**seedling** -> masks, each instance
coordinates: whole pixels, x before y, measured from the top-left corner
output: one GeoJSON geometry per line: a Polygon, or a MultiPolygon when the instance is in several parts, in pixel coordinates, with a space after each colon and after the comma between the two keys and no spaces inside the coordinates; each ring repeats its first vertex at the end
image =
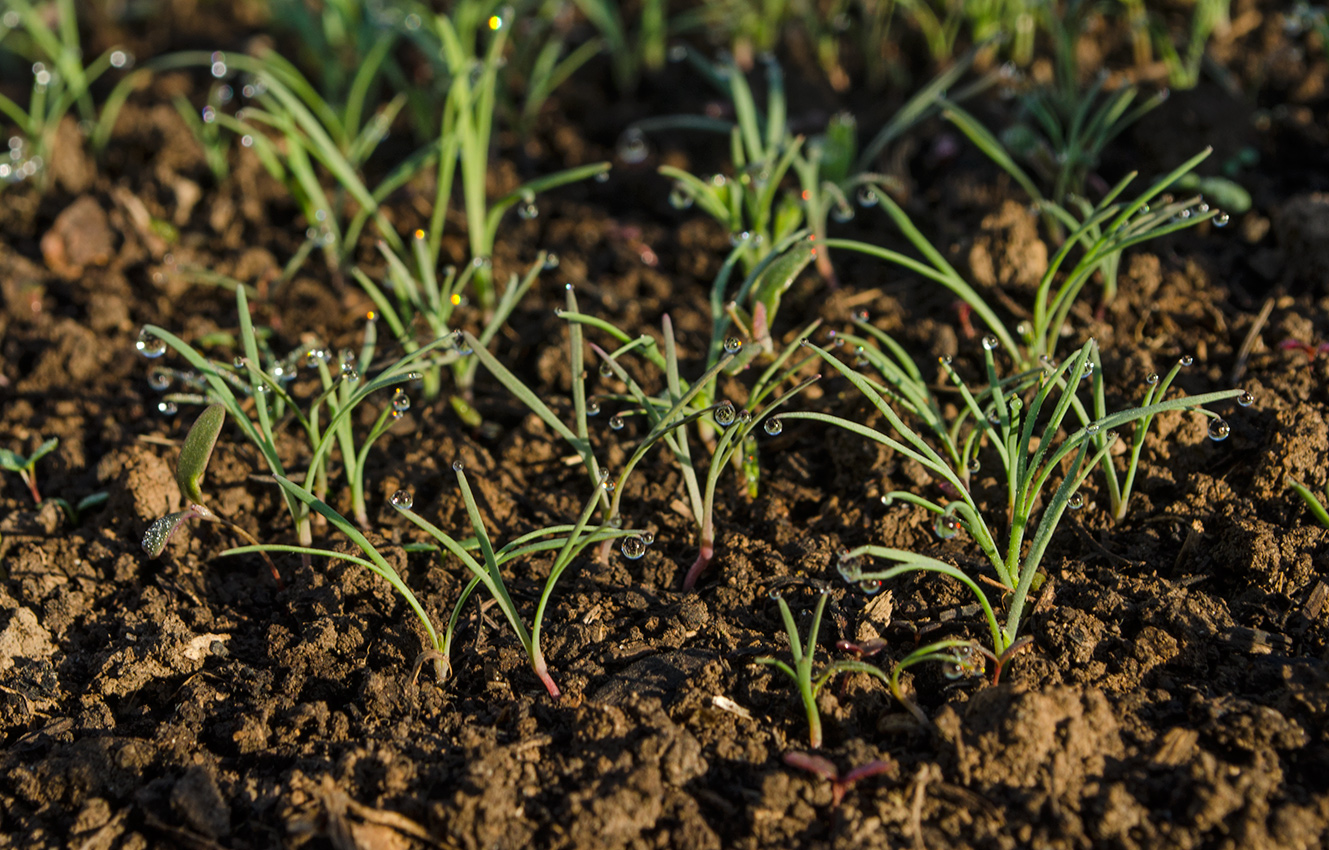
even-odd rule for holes
{"type": "Polygon", "coordinates": [[[735,338],[726,341],[721,358],[688,387],[679,376],[678,357],[672,324],[667,314],[662,321],[666,391],[663,396],[650,397],[617,360],[626,352],[642,348],[641,339],[625,344],[612,353],[593,345],[605,368],[627,386],[628,398],[636,407],[609,417],[610,428],[617,431],[624,426],[623,413],[645,416],[651,426],[619,475],[610,511],[611,523],[619,514],[619,504],[627,478],[654,445],[663,441],[679,467],[698,534],[699,555],[684,579],[683,590],[691,590],[715,555],[714,509],[716,488],[722,471],[743,452],[741,464],[751,488],[755,486],[756,468],[755,429],[760,425],[768,436],[778,435],[784,426],[772,414],[821,376],[805,379],[777,399],[762,406],[775,390],[802,370],[808,359],[801,359],[792,366],[787,366],[798,346],[816,327],[811,325],[770,364],[753,385],[747,402],[741,408],[727,400],[708,405],[698,401],[703,389],[712,385],[719,373],[742,356],[743,343],[735,338]],[[719,438],[708,444],[710,455],[704,487],[699,481],[686,425],[701,420],[719,431],[719,438]]]}
{"type": "Polygon", "coordinates": [[[9,449],[0,448],[0,468],[18,474],[28,489],[34,503],[41,503],[42,499],[36,482],[35,466],[37,462],[55,449],[59,443],[59,438],[51,438],[41,443],[33,453],[26,458],[9,449]]]}
{"type": "Polygon", "coordinates": [[[788,604],[778,589],[771,590],[770,595],[778,604],[788,638],[794,663],[792,667],[784,661],[770,657],[756,658],[758,663],[775,667],[794,681],[803,704],[809,728],[809,747],[821,748],[823,738],[821,716],[816,701],[817,695],[829,680],[839,673],[860,672],[875,676],[885,682],[887,678],[878,668],[858,660],[842,659],[831,662],[814,677],[814,659],[822,616],[831,592],[829,586],[821,586],[805,644],[799,637],[797,626],[788,604]]]}
{"type": "MultiPolygon", "coordinates": [[[[381,241],[378,247],[387,262],[385,280],[381,286],[357,267],[351,273],[370,296],[394,337],[407,353],[417,351],[422,344],[414,326],[422,321],[429,341],[453,334],[452,317],[455,309],[463,303],[463,292],[484,263],[472,262],[459,272],[453,265],[446,268],[441,281],[435,271],[423,230],[417,230],[412,241],[412,253],[416,268],[423,270],[418,276],[389,245],[381,241]]],[[[556,267],[559,259],[553,254],[542,252],[523,278],[512,275],[499,300],[486,319],[484,328],[474,347],[487,348],[542,272],[556,267]]],[[[457,391],[452,403],[465,420],[471,418],[470,398],[478,363],[469,359],[454,359],[451,363],[457,391]]],[[[432,400],[441,392],[441,362],[432,362],[423,368],[425,397],[432,400]]]]}
{"type": "Polygon", "coordinates": [[[897,767],[891,759],[874,760],[854,768],[842,775],[833,763],[823,757],[814,754],[791,750],[782,757],[786,765],[806,771],[829,781],[832,788],[832,797],[831,810],[836,811],[846,795],[858,782],[876,776],[897,773],[897,767]]]}
{"type": "Polygon", "coordinates": [[[50,497],[46,500],[54,504],[62,510],[69,525],[74,526],[80,525],[85,512],[105,504],[109,499],[109,493],[102,491],[89,494],[81,498],[76,502],[72,504],[67,500],[61,497],[50,497]]]}
{"type": "MultiPolygon", "coordinates": [[[[185,510],[169,514],[154,521],[146,531],[142,541],[142,547],[150,559],[159,557],[174,534],[185,522],[195,519],[222,524],[244,539],[253,543],[258,543],[246,530],[205,506],[201,490],[201,485],[217,439],[225,420],[225,407],[215,403],[204,410],[191,427],[182,445],[176,468],[176,480],[186,505],[185,510]]],[[[280,586],[281,580],[275,566],[265,557],[273,576],[280,586]]]]}
{"type": "Polygon", "coordinates": [[[661,70],[670,54],[666,46],[668,37],[704,26],[702,10],[671,12],[665,0],[646,0],[640,4],[635,19],[630,17],[630,8],[609,0],[574,0],[586,18],[599,32],[604,51],[608,54],[613,70],[615,81],[620,91],[629,92],[635,89],[643,71],[653,73],[661,70]]]}
{"type": "MultiPolygon", "coordinates": [[[[262,358],[243,287],[235,290],[242,353],[230,365],[208,359],[181,339],[154,324],[143,327],[136,347],[145,357],[160,357],[169,347],[185,359],[194,370],[191,380],[205,382],[208,392],[203,396],[169,396],[161,403],[173,409],[177,401],[212,401],[221,403],[260,452],[273,474],[285,475],[285,465],[277,451],[277,434],[284,421],[296,420],[301,426],[311,452],[305,482],[315,493],[326,493],[329,485],[329,456],[334,444],[339,452],[357,520],[368,527],[364,480],[366,457],[373,444],[410,407],[410,398],[400,386],[423,376],[416,370],[431,357],[441,357],[448,362],[462,355],[457,336],[449,336],[418,348],[371,378],[367,377],[376,349],[376,323],[372,315],[366,323],[364,342],[359,353],[346,350],[333,357],[321,348],[302,349],[292,360],[274,361],[262,358]],[[374,392],[395,387],[391,403],[385,406],[366,436],[357,443],[350,414],[374,392]],[[303,410],[287,389],[301,360],[316,370],[321,391],[303,410]],[[255,418],[251,420],[247,400],[252,399],[255,418]]],[[[289,495],[285,500],[302,545],[311,542],[308,508],[289,495]]]]}
{"type": "Polygon", "coordinates": [[[304,488],[278,475],[277,480],[284,490],[322,516],[360,548],[367,558],[312,547],[265,544],[228,550],[227,556],[249,552],[287,552],[341,559],[364,566],[387,580],[404,598],[426,630],[429,646],[423,658],[432,658],[440,682],[451,676],[451,652],[455,631],[465,604],[477,587],[482,584],[502,610],[512,630],[526,652],[534,671],[551,696],[558,699],[560,692],[550,674],[540,643],[543,619],[554,588],[564,571],[587,546],[615,539],[640,540],[641,530],[589,526],[589,520],[601,496],[594,492],[574,525],[550,526],[521,536],[495,551],[469,485],[461,461],[453,464],[475,537],[462,543],[413,511],[413,496],[403,489],[392,496],[391,504],[466,566],[472,577],[460,595],[442,635],[402,578],[369,541],[348,520],[304,488]],[[502,572],[504,567],[544,551],[557,551],[528,630],[507,588],[502,572]],[[471,553],[478,548],[479,559],[471,553]]]}
{"type": "Polygon", "coordinates": [[[1002,348],[1011,353],[1019,370],[1038,368],[1041,357],[1053,355],[1079,293],[1102,264],[1131,247],[1215,219],[1215,223],[1226,222],[1226,215],[1209,207],[1198,198],[1161,199],[1156,207],[1149,206],[1162,192],[1212,153],[1207,148],[1152,184],[1149,189],[1130,202],[1117,201],[1136,176],[1127,174],[1082,220],[1048,201],[1043,207],[1067,226],[1069,234],[1049,261],[1048,268],[1041,279],[1030,311],[1033,317],[1011,329],[911,221],[903,209],[885,193],[879,193],[876,199],[924,259],[920,260],[895,251],[852,240],[828,239],[825,247],[849,249],[892,262],[952,291],[986,324],[1002,348]]]}
{"type": "Polygon", "coordinates": [[[72,110],[93,129],[94,150],[100,152],[129,90],[119,88],[105,101],[99,117],[90,92],[92,84],[109,70],[127,68],[132,62],[131,54],[120,48],[111,48],[84,67],[74,0],[57,0],[49,6],[54,15],[54,28],[48,26],[44,12],[28,0],[7,0],[0,26],[0,42],[31,64],[32,84],[26,108],[0,94],[0,112],[16,125],[20,135],[12,137],[6,161],[0,161],[0,186],[41,175],[43,186],[49,172],[44,169],[50,159],[59,125],[64,117],[72,110]]]}
{"type": "MultiPolygon", "coordinates": [[[[442,14],[434,17],[434,31],[451,80],[444,109],[436,159],[437,165],[436,193],[427,236],[428,257],[436,264],[453,188],[454,175],[459,166],[471,261],[479,264],[472,281],[480,306],[487,312],[493,310],[495,297],[490,263],[500,221],[506,212],[518,204],[521,218],[537,217],[536,195],[554,188],[607,173],[610,165],[604,162],[567,169],[529,181],[491,204],[485,191],[499,83],[498,79],[513,15],[510,8],[489,16],[480,4],[460,4],[454,19],[442,14]],[[477,36],[482,22],[493,33],[482,57],[477,52],[477,36]]],[[[551,79],[572,72],[565,66],[562,71],[545,64],[539,69],[542,76],[530,82],[534,89],[548,93],[553,84],[551,79]]],[[[590,57],[578,54],[570,58],[579,63],[590,57]]]]}
{"type": "MultiPolygon", "coordinates": [[[[1148,404],[1089,420],[1075,393],[1092,367],[1093,339],[1060,365],[1046,364],[1046,371],[1032,387],[1020,380],[1006,385],[997,377],[993,353],[1000,345],[995,337],[987,337],[982,344],[989,388],[975,395],[945,357],[940,365],[959,391],[967,434],[954,442],[968,448],[958,456],[966,466],[958,470],[955,456],[943,456],[892,408],[897,394],[870,381],[822,348],[810,346],[867,397],[899,438],[841,417],[815,412],[791,412],[782,418],[814,420],[841,427],[889,447],[919,463],[937,477],[951,500],[944,504],[911,492],[893,491],[882,497],[887,506],[899,500],[935,513],[934,530],[941,539],[953,538],[964,528],[977,543],[1007,595],[1007,615],[1004,627],[976,580],[960,568],[931,557],[904,550],[867,545],[841,552],[838,567],[843,578],[874,591],[883,582],[910,571],[930,571],[950,576],[966,586],[980,604],[990,631],[992,656],[998,658],[1017,642],[1027,599],[1038,578],[1043,555],[1065,512],[1083,506],[1079,487],[1109,453],[1115,428],[1169,411],[1192,410],[1210,419],[1209,434],[1217,440],[1227,435],[1228,426],[1202,406],[1242,395],[1237,389],[1163,400],[1157,393],[1148,404]],[[992,530],[995,525],[971,494],[964,469],[977,463],[979,445],[997,457],[1004,479],[1007,538],[1004,553],[992,530]],[[865,558],[878,558],[895,565],[880,572],[865,568],[865,558]],[[1057,472],[1062,479],[1049,496],[1046,490],[1057,472]],[[1083,417],[1083,424],[1075,428],[1074,417],[1083,417]]],[[[938,424],[923,416],[923,424],[935,434],[938,424]]]]}

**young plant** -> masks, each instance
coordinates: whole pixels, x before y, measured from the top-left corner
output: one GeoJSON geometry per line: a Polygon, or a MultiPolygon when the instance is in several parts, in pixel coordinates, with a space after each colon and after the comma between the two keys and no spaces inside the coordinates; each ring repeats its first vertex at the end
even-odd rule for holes
{"type": "MultiPolygon", "coordinates": [[[[396,340],[408,354],[423,345],[414,326],[423,323],[427,340],[439,339],[453,333],[452,318],[455,309],[463,303],[462,293],[484,264],[473,261],[460,272],[453,266],[447,266],[440,281],[430,257],[424,231],[416,230],[411,244],[415,268],[423,270],[417,275],[403,258],[383,241],[378,246],[387,263],[384,282],[380,286],[359,268],[352,268],[352,274],[370,297],[396,340]]],[[[499,300],[485,320],[485,326],[477,341],[481,348],[487,348],[541,273],[556,267],[559,261],[554,254],[542,252],[523,278],[512,275],[499,300]]],[[[452,397],[453,406],[465,421],[479,423],[470,403],[477,362],[462,358],[452,362],[457,394],[452,397]]],[[[436,398],[441,390],[441,363],[432,363],[424,368],[424,394],[427,399],[436,398]]]]}
{"type": "MultiPolygon", "coordinates": [[[[8,161],[0,161],[0,186],[41,175],[44,186],[49,174],[43,167],[50,161],[58,129],[63,119],[74,109],[81,121],[95,127],[91,138],[104,141],[114,123],[128,90],[119,90],[106,101],[99,116],[91,94],[92,84],[109,70],[126,68],[133,58],[122,48],[111,48],[84,67],[74,0],[57,0],[48,6],[54,16],[54,27],[48,25],[45,10],[27,0],[7,0],[0,22],[0,43],[31,64],[32,84],[26,107],[0,93],[0,113],[14,123],[19,133],[11,138],[8,161]]],[[[93,147],[100,152],[101,143],[93,147]]]]}
{"type": "Polygon", "coordinates": [[[0,469],[18,474],[21,479],[28,489],[34,503],[39,504],[42,500],[36,480],[35,466],[37,462],[55,449],[59,443],[59,438],[51,438],[41,443],[29,457],[24,457],[9,449],[0,448],[0,469]]]}
{"type": "Polygon", "coordinates": [[[887,774],[894,774],[898,771],[896,765],[891,759],[873,760],[854,768],[842,775],[833,763],[824,757],[798,751],[790,751],[782,757],[786,765],[800,769],[820,777],[830,782],[832,789],[831,811],[836,811],[847,793],[859,782],[872,777],[887,774]]]}
{"type": "MultiPolygon", "coordinates": [[[[392,42],[383,39],[360,67],[343,103],[327,101],[295,66],[271,49],[258,56],[193,51],[169,55],[149,64],[153,70],[205,66],[219,79],[238,71],[253,79],[241,89],[253,102],[232,115],[214,108],[211,120],[239,136],[243,144],[252,148],[270,174],[292,193],[308,225],[304,252],[322,246],[330,268],[337,270],[354,250],[364,227],[372,220],[379,237],[401,251],[402,240],[379,206],[385,198],[427,165],[435,150],[432,144],[423,147],[391,169],[372,189],[366,179],[366,163],[385,137],[406,100],[403,94],[380,106],[368,120],[365,116],[374,83],[392,42]],[[331,193],[323,185],[331,180],[331,193]]],[[[206,134],[200,141],[208,145],[206,134]]]]}
{"type": "MultiPolygon", "coordinates": [[[[974,576],[955,566],[911,551],[868,545],[846,550],[840,554],[838,569],[847,582],[876,584],[913,571],[931,571],[957,579],[973,593],[984,613],[991,639],[991,654],[998,659],[1017,642],[1029,593],[1038,582],[1043,556],[1066,511],[1078,509],[1084,503],[1078,488],[1108,454],[1116,428],[1168,411],[1191,410],[1218,420],[1202,406],[1242,395],[1238,389],[1170,399],[1156,398],[1147,406],[1124,409],[1089,421],[1075,394],[1092,367],[1093,339],[1060,365],[1048,363],[1036,383],[998,379],[993,353],[1000,343],[989,336],[983,346],[988,388],[975,395],[945,357],[941,366],[958,390],[969,434],[956,441],[973,449],[956,458],[941,454],[892,407],[898,393],[874,383],[820,347],[810,346],[859,390],[885,418],[895,436],[838,416],[814,412],[784,413],[785,419],[808,419],[838,426],[891,448],[921,465],[938,478],[950,501],[945,504],[911,492],[893,491],[882,497],[885,504],[903,501],[935,513],[934,530],[941,539],[953,538],[966,529],[980,549],[1005,594],[1007,613],[1004,626],[974,576]],[[965,470],[976,461],[980,448],[999,462],[1004,495],[1001,512],[983,508],[970,491],[965,470]],[[881,571],[866,569],[864,561],[872,557],[895,565],[881,571]],[[1005,546],[999,544],[994,513],[1002,517],[1006,529],[1005,546]],[[1048,493],[1054,477],[1060,475],[1060,482],[1048,493]]],[[[936,433],[936,424],[923,417],[924,426],[936,433]]]]}
{"type": "MultiPolygon", "coordinates": [[[[315,493],[325,494],[330,484],[329,457],[334,446],[338,449],[356,518],[365,527],[369,526],[364,494],[364,471],[369,448],[410,406],[410,398],[399,386],[422,377],[417,370],[430,356],[449,360],[463,356],[453,335],[421,347],[380,371],[374,378],[363,377],[371,367],[376,347],[376,324],[371,313],[360,353],[344,350],[329,364],[329,354],[321,348],[301,349],[290,361],[273,361],[262,358],[243,287],[235,290],[242,352],[231,365],[208,359],[181,339],[154,324],[143,327],[136,347],[145,357],[158,358],[170,347],[193,367],[192,381],[203,381],[208,389],[202,399],[193,395],[166,398],[162,403],[173,410],[176,403],[203,400],[221,403],[260,452],[272,473],[285,476],[285,467],[277,449],[277,433],[290,419],[299,422],[311,450],[305,482],[315,493]],[[350,415],[372,393],[396,386],[390,405],[385,406],[367,435],[357,444],[350,415]],[[316,370],[319,390],[303,411],[288,389],[300,359],[316,370]],[[253,400],[254,420],[247,411],[249,398],[253,400]],[[449,345],[453,351],[440,352],[449,345]]],[[[308,508],[287,494],[285,501],[302,544],[307,545],[311,539],[308,508]]],[[[169,384],[169,374],[156,380],[169,384]]]]}
{"type": "Polygon", "coordinates": [[[663,70],[668,55],[667,38],[705,25],[701,10],[676,12],[671,16],[666,0],[644,0],[636,10],[608,0],[573,0],[584,16],[595,27],[612,66],[615,82],[621,92],[629,92],[635,89],[643,71],[653,73],[663,70]]]}
{"type": "Polygon", "coordinates": [[[473,540],[459,541],[413,511],[413,496],[405,490],[395,493],[390,504],[462,562],[472,576],[459,597],[442,634],[400,576],[365,537],[352,524],[312,493],[282,477],[276,478],[285,491],[321,515],[359,547],[368,558],[304,546],[258,545],[230,550],[223,554],[242,554],[248,552],[288,552],[347,560],[367,568],[384,578],[402,595],[425,629],[430,644],[425,657],[432,657],[440,682],[451,676],[451,648],[462,610],[476,588],[482,584],[501,610],[527,655],[533,670],[550,695],[557,699],[561,694],[551,676],[541,647],[541,633],[548,602],[561,575],[587,546],[609,540],[639,538],[641,530],[593,527],[588,523],[600,498],[599,491],[591,495],[575,524],[548,527],[520,536],[497,550],[493,547],[460,460],[453,465],[474,534],[473,540]],[[543,587],[529,631],[509,592],[502,571],[508,565],[549,550],[557,553],[543,587]],[[479,558],[471,553],[478,548],[479,558]]]}
{"type": "MultiPolygon", "coordinates": [[[[536,195],[554,188],[607,173],[610,163],[602,162],[568,169],[531,180],[491,203],[485,190],[499,89],[499,71],[505,61],[505,46],[512,27],[512,14],[487,14],[494,4],[460,3],[452,16],[439,14],[433,17],[433,30],[450,78],[436,157],[437,169],[435,198],[427,235],[427,255],[436,267],[456,173],[459,167],[463,202],[472,263],[480,263],[472,279],[478,301],[485,312],[493,310],[495,297],[490,263],[500,221],[507,211],[520,204],[519,213],[525,219],[537,216],[536,195]],[[493,33],[482,56],[476,47],[482,24],[493,33]]],[[[532,83],[533,88],[546,89],[560,72],[546,67],[532,83]]]]}
{"type": "MultiPolygon", "coordinates": [[[[155,520],[145,532],[141,546],[150,559],[159,557],[174,534],[185,522],[195,519],[222,524],[244,539],[253,543],[258,543],[245,529],[207,507],[204,503],[201,486],[208,464],[225,419],[225,408],[218,403],[204,409],[191,427],[182,445],[176,468],[176,480],[186,505],[185,510],[168,514],[155,520]]],[[[280,586],[281,579],[274,565],[265,558],[273,576],[280,586]]]]}
{"type": "Polygon", "coordinates": [[[756,486],[756,428],[760,425],[768,436],[779,435],[783,426],[772,414],[821,376],[807,378],[777,399],[766,403],[775,390],[802,370],[808,359],[787,366],[798,346],[816,326],[809,327],[768,366],[754,384],[742,408],[727,400],[712,404],[699,402],[703,389],[712,386],[721,371],[742,357],[743,344],[736,337],[725,342],[723,355],[701,377],[687,386],[681,381],[672,323],[667,315],[662,320],[666,390],[661,396],[649,396],[618,360],[629,351],[652,348],[641,344],[641,339],[626,343],[612,353],[593,345],[605,368],[627,386],[628,394],[622,398],[636,407],[613,415],[609,420],[611,430],[624,428],[624,414],[644,416],[651,426],[618,477],[610,510],[611,523],[617,519],[625,482],[636,466],[658,442],[666,445],[679,468],[697,530],[699,554],[684,579],[683,590],[691,590],[715,555],[714,503],[719,476],[734,461],[744,470],[750,488],[756,486]],[[710,455],[704,485],[698,478],[687,425],[704,421],[720,435],[706,445],[710,455]]]}
{"type": "Polygon", "coordinates": [[[789,606],[778,589],[773,589],[769,594],[778,604],[789,642],[794,663],[792,667],[784,661],[771,657],[758,658],[756,662],[774,667],[792,679],[798,689],[809,727],[809,746],[815,749],[822,746],[823,735],[820,712],[816,702],[817,696],[826,683],[837,674],[859,672],[875,676],[885,682],[887,678],[878,668],[860,661],[849,659],[836,660],[825,666],[819,674],[814,675],[814,660],[821,621],[831,591],[828,585],[820,588],[806,642],[800,639],[796,623],[789,606]]]}
{"type": "Polygon", "coordinates": [[[1168,197],[1151,206],[1155,198],[1209,155],[1212,149],[1206,149],[1151,185],[1149,189],[1130,202],[1117,200],[1136,176],[1130,173],[1081,219],[1049,201],[1042,207],[1063,222],[1070,232],[1049,261],[1034,298],[1030,320],[1019,323],[1012,331],[982,296],[955,269],[910,220],[906,212],[886,193],[877,193],[877,199],[898,228],[924,259],[920,260],[895,251],[853,240],[829,239],[825,248],[844,248],[892,262],[950,290],[979,317],[1006,351],[1010,352],[1021,370],[1037,368],[1042,357],[1052,357],[1078,295],[1097,269],[1131,247],[1213,219],[1226,222],[1225,215],[1203,203],[1198,197],[1176,201],[1168,197]]]}

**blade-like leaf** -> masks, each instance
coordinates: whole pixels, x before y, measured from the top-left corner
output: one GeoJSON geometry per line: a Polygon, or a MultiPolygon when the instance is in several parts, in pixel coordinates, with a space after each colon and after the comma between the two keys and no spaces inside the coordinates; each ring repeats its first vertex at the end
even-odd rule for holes
{"type": "Polygon", "coordinates": [[[218,403],[209,406],[202,412],[191,427],[182,447],[177,466],[176,479],[182,493],[191,504],[201,503],[202,499],[200,485],[225,418],[225,407],[218,403]]]}

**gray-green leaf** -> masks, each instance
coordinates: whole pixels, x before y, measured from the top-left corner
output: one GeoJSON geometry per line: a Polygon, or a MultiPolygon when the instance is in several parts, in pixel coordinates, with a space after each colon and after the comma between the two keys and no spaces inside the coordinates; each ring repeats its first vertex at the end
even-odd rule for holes
{"type": "Polygon", "coordinates": [[[186,437],[179,456],[176,478],[180,489],[190,504],[196,504],[202,501],[200,485],[225,418],[225,408],[220,404],[214,404],[206,408],[195,421],[186,437]]]}

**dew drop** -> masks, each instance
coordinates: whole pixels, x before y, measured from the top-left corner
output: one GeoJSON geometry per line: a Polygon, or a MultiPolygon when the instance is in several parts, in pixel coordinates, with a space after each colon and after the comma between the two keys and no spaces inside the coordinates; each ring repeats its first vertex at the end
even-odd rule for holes
{"type": "Polygon", "coordinates": [[[1095,421],[1087,424],[1084,429],[1086,435],[1092,436],[1097,434],[1100,429],[1099,422],[1095,421]]]}
{"type": "Polygon", "coordinates": [[[686,210],[693,206],[694,202],[694,198],[691,192],[681,183],[675,183],[670,192],[668,199],[670,206],[678,210],[686,210]]]}
{"type": "Polygon", "coordinates": [[[623,429],[625,423],[623,418],[618,415],[613,415],[608,420],[608,424],[611,430],[618,431],[623,429]]]}
{"type": "Polygon", "coordinates": [[[937,517],[933,525],[934,531],[938,537],[944,540],[948,540],[953,538],[959,533],[960,527],[960,523],[958,519],[953,516],[946,514],[942,514],[937,517]]]}
{"type": "Polygon", "coordinates": [[[602,171],[596,174],[594,178],[595,182],[603,184],[608,182],[610,178],[609,172],[607,171],[602,171]]]}
{"type": "Polygon", "coordinates": [[[453,461],[452,468],[454,472],[461,472],[465,470],[465,465],[462,460],[458,459],[453,461]]]}
{"type": "Polygon", "coordinates": [[[968,471],[972,474],[979,472],[981,468],[981,464],[978,458],[976,457],[971,458],[967,466],[968,471]]]}
{"type": "Polygon", "coordinates": [[[839,223],[846,223],[853,220],[855,213],[853,207],[847,203],[837,203],[830,213],[833,220],[839,223]]]}
{"type": "Polygon", "coordinates": [[[736,420],[741,424],[746,424],[750,422],[752,418],[752,412],[746,408],[738,408],[736,416],[736,420]]]}
{"type": "Polygon", "coordinates": [[[1020,321],[1016,327],[1016,331],[1019,336],[1027,341],[1031,339],[1033,331],[1032,327],[1027,321],[1020,321]]]}
{"type": "Polygon", "coordinates": [[[1225,212],[1219,212],[1212,220],[1215,227],[1220,228],[1226,227],[1230,220],[1229,214],[1225,212]]]}
{"type": "Polygon", "coordinates": [[[651,532],[647,531],[642,533],[639,538],[645,546],[651,546],[655,541],[655,535],[651,532]]]}
{"type": "Polygon", "coordinates": [[[735,422],[736,416],[736,411],[732,403],[728,401],[724,401],[714,410],[713,417],[716,424],[722,427],[727,427],[735,422]]]}
{"type": "Polygon", "coordinates": [[[765,433],[770,436],[777,436],[781,434],[783,429],[783,425],[780,419],[775,417],[770,417],[764,421],[763,426],[765,433]]]}
{"type": "Polygon", "coordinates": [[[552,270],[558,267],[560,262],[559,256],[553,252],[548,252],[545,257],[543,268],[546,270],[552,270]]]}
{"type": "Polygon", "coordinates": [[[1188,354],[1181,357],[1178,362],[1180,366],[1184,367],[1188,367],[1192,365],[1194,361],[1191,355],[1188,354]]]}
{"type": "Polygon", "coordinates": [[[860,187],[856,195],[856,199],[860,206],[867,208],[875,207],[878,203],[879,199],[876,191],[873,187],[865,185],[860,187]]]}
{"type": "Polygon", "coordinates": [[[1215,418],[1209,423],[1208,430],[1208,435],[1210,439],[1216,442],[1223,441],[1230,435],[1231,429],[1229,424],[1224,420],[1220,418],[1215,418]]]}
{"type": "Polygon", "coordinates": [[[518,216],[524,220],[531,220],[537,218],[539,214],[538,206],[533,202],[524,202],[518,206],[518,216]]]}
{"type": "Polygon", "coordinates": [[[236,356],[233,360],[233,366],[238,370],[242,370],[246,368],[248,361],[246,357],[242,356],[236,356]]]}
{"type": "Polygon", "coordinates": [[[851,554],[849,549],[841,548],[838,553],[837,562],[837,570],[846,582],[859,582],[862,572],[863,560],[861,556],[851,554]]]}
{"type": "Polygon", "coordinates": [[[631,560],[637,560],[644,556],[647,547],[644,541],[638,536],[631,536],[623,538],[620,548],[623,556],[631,560]]]}
{"type": "Polygon", "coordinates": [[[140,331],[135,345],[138,352],[147,358],[154,359],[164,355],[166,348],[166,342],[145,328],[140,331]]]}
{"type": "Polygon", "coordinates": [[[391,404],[394,412],[403,413],[410,409],[411,404],[411,400],[408,394],[403,390],[399,388],[395,390],[391,400],[391,404]]]}
{"type": "Polygon", "coordinates": [[[634,165],[645,161],[649,154],[649,148],[644,134],[640,129],[630,128],[621,135],[617,147],[617,154],[624,163],[634,165]]]}
{"type": "Polygon", "coordinates": [[[999,346],[999,339],[993,335],[985,335],[982,340],[982,344],[985,350],[990,351],[996,350],[999,346]]]}
{"type": "Polygon", "coordinates": [[[150,388],[156,391],[163,391],[169,388],[172,382],[172,377],[169,371],[163,368],[154,368],[148,374],[147,380],[150,388]]]}
{"type": "Polygon", "coordinates": [[[868,322],[870,318],[870,312],[866,309],[859,309],[854,311],[853,315],[853,319],[858,322],[868,322]]]}
{"type": "Polygon", "coordinates": [[[602,362],[599,367],[598,371],[601,378],[611,378],[614,376],[614,372],[611,366],[608,362],[602,362]]]}
{"type": "Polygon", "coordinates": [[[1157,373],[1151,373],[1145,377],[1145,384],[1149,386],[1154,386],[1159,382],[1160,378],[1157,373]]]}
{"type": "Polygon", "coordinates": [[[1248,391],[1243,393],[1237,397],[1237,404],[1242,407],[1248,407],[1254,404],[1256,398],[1248,391]]]}
{"type": "Polygon", "coordinates": [[[882,583],[879,579],[865,579],[858,582],[858,586],[861,591],[868,595],[873,595],[880,591],[882,583]]]}
{"type": "Polygon", "coordinates": [[[1084,499],[1081,493],[1076,492],[1071,495],[1068,500],[1067,505],[1070,509],[1077,510],[1084,506],[1084,499]]]}
{"type": "Polygon", "coordinates": [[[175,416],[178,412],[178,406],[173,401],[160,401],[157,406],[159,413],[165,416],[175,416]]]}
{"type": "Polygon", "coordinates": [[[742,341],[736,337],[729,337],[724,340],[723,347],[725,352],[731,354],[736,354],[742,349],[743,345],[742,341]]]}
{"type": "Polygon", "coordinates": [[[750,231],[742,231],[730,235],[730,242],[733,247],[737,247],[751,243],[754,237],[750,231]]]}
{"type": "Polygon", "coordinates": [[[589,401],[586,407],[586,416],[596,416],[601,412],[600,404],[595,401],[589,401]]]}
{"type": "Polygon", "coordinates": [[[412,493],[404,489],[399,489],[390,497],[390,504],[395,508],[402,510],[408,510],[412,508],[413,504],[413,497],[412,493]]]}

